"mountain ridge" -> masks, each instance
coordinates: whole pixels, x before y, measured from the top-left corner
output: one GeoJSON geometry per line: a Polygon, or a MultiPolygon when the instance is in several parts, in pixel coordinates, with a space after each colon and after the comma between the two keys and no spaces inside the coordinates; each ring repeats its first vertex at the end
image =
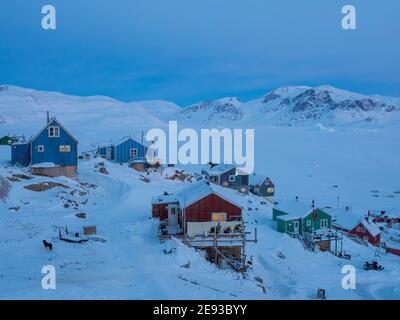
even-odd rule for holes
{"type": "Polygon", "coordinates": [[[101,114],[105,117],[123,117],[122,122],[128,125],[128,119],[134,123],[150,123],[154,125],[164,124],[171,120],[176,120],[188,125],[206,124],[210,125],[249,124],[296,126],[322,125],[327,126],[383,126],[397,124],[400,117],[400,98],[375,95],[366,95],[336,88],[330,85],[314,86],[288,86],[277,88],[256,99],[243,102],[236,97],[225,97],[218,99],[201,101],[185,107],[181,107],[172,102],[164,100],[151,100],[124,102],[104,95],[86,96],[69,95],[57,92],[42,91],[10,85],[0,85],[0,107],[13,107],[13,112],[0,114],[0,124],[11,124],[30,117],[34,114],[38,115],[48,110],[55,113],[80,115],[92,118],[96,113],[101,114]]]}

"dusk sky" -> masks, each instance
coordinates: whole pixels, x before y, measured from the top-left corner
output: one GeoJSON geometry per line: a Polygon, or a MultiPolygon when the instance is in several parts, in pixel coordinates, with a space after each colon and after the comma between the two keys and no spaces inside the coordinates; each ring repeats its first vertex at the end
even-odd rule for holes
{"type": "Polygon", "coordinates": [[[185,106],[203,100],[235,95],[244,101],[258,97],[277,87],[289,85],[314,85],[327,84],[362,93],[400,96],[400,0],[324,1],[316,0],[107,0],[2,0],[0,12],[0,83],[80,95],[105,95],[126,101],[163,98],[185,106]],[[341,26],[341,7],[347,4],[353,4],[357,10],[357,30],[344,30],[341,26]],[[55,5],[57,12],[57,29],[46,31],[41,28],[41,8],[47,4],[55,5]]]}

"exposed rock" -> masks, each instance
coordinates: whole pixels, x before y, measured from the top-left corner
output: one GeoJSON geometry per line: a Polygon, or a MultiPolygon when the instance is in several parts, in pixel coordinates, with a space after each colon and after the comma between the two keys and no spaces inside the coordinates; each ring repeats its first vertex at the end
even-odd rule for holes
{"type": "Polygon", "coordinates": [[[43,182],[41,183],[33,184],[25,186],[23,187],[26,189],[37,192],[41,192],[44,191],[58,187],[62,188],[69,189],[69,187],[63,184],[54,182],[43,182]]]}

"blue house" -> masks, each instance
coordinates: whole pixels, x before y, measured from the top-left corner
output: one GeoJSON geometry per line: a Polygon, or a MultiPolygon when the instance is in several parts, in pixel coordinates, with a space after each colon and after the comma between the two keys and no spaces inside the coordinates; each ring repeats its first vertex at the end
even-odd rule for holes
{"type": "Polygon", "coordinates": [[[15,142],[11,144],[11,164],[13,165],[17,165],[25,167],[29,166],[30,162],[30,146],[29,142],[15,142]]]}
{"type": "Polygon", "coordinates": [[[16,143],[12,145],[12,164],[19,164],[25,166],[29,165],[32,174],[51,176],[60,176],[75,177],[77,173],[77,166],[78,152],[77,148],[78,142],[61,124],[55,117],[48,119],[47,123],[36,135],[32,137],[29,143],[16,143]]]}
{"type": "Polygon", "coordinates": [[[237,190],[244,193],[249,193],[249,175],[244,173],[237,169],[234,165],[230,164],[210,164],[202,169],[202,174],[206,180],[215,184],[224,186],[225,187],[237,190]]]}
{"type": "Polygon", "coordinates": [[[125,137],[116,143],[99,147],[98,152],[99,155],[109,160],[112,160],[118,163],[126,163],[131,164],[135,162],[145,162],[147,149],[144,145],[138,142],[130,137],[125,137]]]}

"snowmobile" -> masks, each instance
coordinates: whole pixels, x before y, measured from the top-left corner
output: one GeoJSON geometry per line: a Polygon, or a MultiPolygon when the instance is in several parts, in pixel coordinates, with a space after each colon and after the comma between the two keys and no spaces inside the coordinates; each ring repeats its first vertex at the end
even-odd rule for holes
{"type": "Polygon", "coordinates": [[[344,252],[339,252],[338,257],[344,259],[349,260],[351,259],[351,255],[347,254],[344,252]]]}
{"type": "Polygon", "coordinates": [[[367,271],[371,270],[380,271],[384,269],[384,267],[380,265],[375,261],[371,262],[373,263],[365,262],[364,265],[364,270],[368,270],[367,271]]]}

